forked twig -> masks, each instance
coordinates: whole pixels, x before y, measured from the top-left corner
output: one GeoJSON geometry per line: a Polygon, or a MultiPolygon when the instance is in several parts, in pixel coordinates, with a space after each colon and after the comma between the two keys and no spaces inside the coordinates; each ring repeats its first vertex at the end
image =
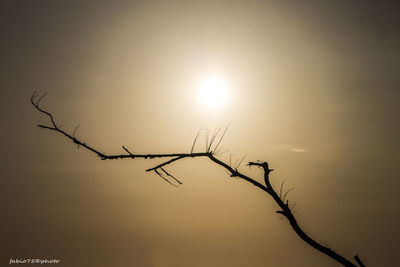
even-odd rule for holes
{"type": "Polygon", "coordinates": [[[157,169],[154,169],[154,172],[158,175],[164,180],[171,185],[175,187],[178,187],[176,185],[172,183],[159,172],[158,173],[157,169]]]}
{"type": "Polygon", "coordinates": [[[168,172],[163,168],[161,167],[159,168],[168,176],[172,178],[177,182],[180,184],[182,184],[182,182],[168,172]]]}

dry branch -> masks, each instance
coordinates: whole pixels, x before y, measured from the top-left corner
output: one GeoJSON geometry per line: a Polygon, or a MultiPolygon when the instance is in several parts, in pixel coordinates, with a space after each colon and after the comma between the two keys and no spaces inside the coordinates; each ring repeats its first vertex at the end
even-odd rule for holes
{"type": "Polygon", "coordinates": [[[130,152],[125,146],[121,146],[127,154],[108,155],[101,152],[75,137],[76,128],[72,135],[61,129],[55,122],[53,115],[40,107],[39,104],[46,94],[43,95],[37,100],[38,95],[35,91],[31,98],[31,102],[34,107],[49,118],[50,122],[50,126],[46,125],[38,125],[40,128],[58,132],[72,141],[79,146],[81,146],[91,152],[95,153],[101,160],[122,159],[131,159],[142,158],[146,159],[161,158],[171,158],[160,164],[146,170],[148,172],[153,171],[172,186],[177,186],[165,177],[164,178],[163,172],[166,176],[171,178],[179,184],[183,183],[166,171],[164,167],[179,160],[186,158],[190,158],[205,157],[220,166],[224,168],[229,172],[231,177],[236,177],[252,184],[262,190],[267,194],[271,196],[280,209],[275,212],[282,215],[288,220],[293,231],[305,242],[312,247],[344,266],[351,267],[363,267],[365,266],[357,254],[353,257],[358,265],[357,265],[329,248],[319,243],[307,235],[298,224],[296,219],[293,214],[287,200],[285,201],[287,194],[291,189],[287,190],[282,197],[284,181],[282,183],[278,194],[270,183],[269,174],[274,169],[270,169],[268,163],[259,161],[255,162],[248,162],[247,166],[256,166],[263,169],[264,173],[264,179],[265,185],[239,172],[237,169],[244,159],[244,157],[232,168],[231,156],[229,165],[215,157],[215,153],[225,135],[229,125],[225,129],[221,137],[212,151],[212,145],[216,140],[220,128],[216,129],[209,140],[209,131],[206,131],[206,141],[205,152],[193,153],[194,147],[199,134],[198,133],[192,145],[191,153],[148,154],[137,154],[130,152]]]}

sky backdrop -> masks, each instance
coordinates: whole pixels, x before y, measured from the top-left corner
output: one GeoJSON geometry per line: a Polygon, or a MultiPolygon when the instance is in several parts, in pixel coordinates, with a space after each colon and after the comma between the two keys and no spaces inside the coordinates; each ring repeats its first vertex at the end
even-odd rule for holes
{"type": "MultiPolygon", "coordinates": [[[[197,130],[231,125],[222,145],[230,150],[218,157],[226,161],[239,159],[268,161],[273,169],[271,181],[278,188],[284,179],[287,188],[295,187],[288,199],[296,204],[295,213],[301,226],[312,237],[349,258],[358,253],[368,266],[396,266],[400,244],[399,171],[400,62],[399,9],[395,1],[52,1],[2,0],[0,4],[1,97],[0,112],[1,119],[0,240],[1,265],[8,264],[11,258],[53,258],[62,260],[59,266],[231,266],[338,266],[334,262],[303,243],[288,226],[287,221],[274,212],[278,209],[271,198],[243,181],[230,178],[224,170],[204,159],[184,160],[167,169],[184,182],[176,189],[153,173],[146,173],[145,169],[156,165],[160,161],[138,160],[100,161],[94,154],[77,147],[60,135],[37,128],[37,124],[47,122],[28,102],[34,90],[48,94],[41,106],[52,112],[63,129],[71,132],[79,125],[76,135],[99,150],[109,153],[122,153],[122,144],[137,153],[189,152],[197,130]],[[228,84],[228,100],[219,109],[209,110],[197,102],[196,87],[208,73],[218,73],[228,84]]],[[[255,168],[250,169],[243,165],[240,170],[262,182],[262,173],[255,168]]],[[[204,151],[204,134],[199,139],[196,151],[204,151]]]]}

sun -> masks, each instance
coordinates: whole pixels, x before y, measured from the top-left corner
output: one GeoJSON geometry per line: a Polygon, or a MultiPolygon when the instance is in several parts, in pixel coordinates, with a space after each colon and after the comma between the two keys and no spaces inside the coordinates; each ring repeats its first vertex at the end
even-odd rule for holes
{"type": "Polygon", "coordinates": [[[199,82],[197,89],[198,97],[198,101],[200,105],[208,110],[216,110],[221,108],[226,103],[228,96],[228,86],[225,80],[221,76],[215,75],[208,75],[199,82]]]}

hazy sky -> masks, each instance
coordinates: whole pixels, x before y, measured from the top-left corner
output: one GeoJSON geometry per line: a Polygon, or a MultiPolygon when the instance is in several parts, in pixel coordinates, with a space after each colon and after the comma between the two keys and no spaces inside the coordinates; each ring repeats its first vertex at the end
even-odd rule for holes
{"type": "MultiPolygon", "coordinates": [[[[41,104],[54,114],[58,123],[71,133],[78,124],[77,136],[105,153],[122,153],[122,144],[138,153],[188,152],[198,130],[231,124],[223,145],[230,150],[219,157],[224,160],[236,160],[247,154],[247,160],[267,160],[274,169],[271,179],[276,187],[284,180],[287,188],[294,187],[288,198],[296,204],[296,215],[300,224],[309,235],[349,258],[358,253],[369,266],[396,266],[400,244],[399,173],[400,59],[399,10],[396,1],[257,1],[116,1],[2,0],[0,4],[1,98],[1,166],[0,195],[0,265],[8,264],[11,258],[53,258],[62,260],[60,266],[251,266],[338,266],[333,261],[304,244],[289,227],[286,221],[274,212],[277,208],[271,198],[247,183],[229,177],[224,170],[204,159],[184,160],[167,169],[184,182],[178,189],[170,186],[153,173],[144,170],[160,161],[138,160],[102,161],[59,135],[39,129],[35,125],[47,122],[28,102],[33,91],[49,94],[41,104]],[[226,84],[226,101],[213,110],[199,103],[197,89],[209,75],[219,76],[226,84]]],[[[242,166],[241,171],[261,181],[261,171],[242,166]]],[[[204,135],[195,150],[204,150],[204,135]]]]}

